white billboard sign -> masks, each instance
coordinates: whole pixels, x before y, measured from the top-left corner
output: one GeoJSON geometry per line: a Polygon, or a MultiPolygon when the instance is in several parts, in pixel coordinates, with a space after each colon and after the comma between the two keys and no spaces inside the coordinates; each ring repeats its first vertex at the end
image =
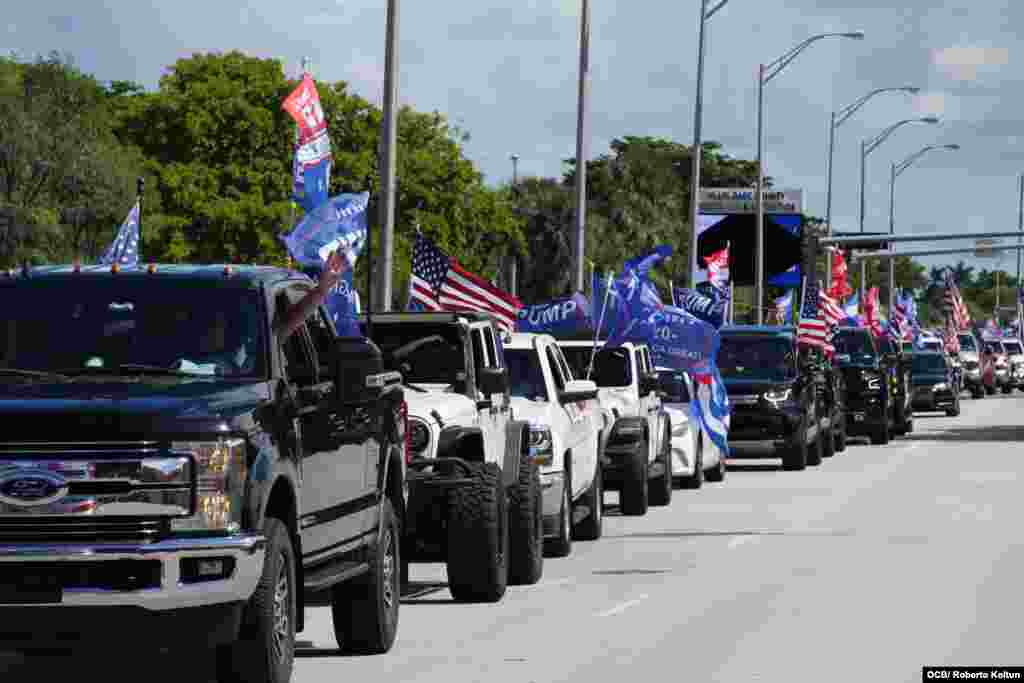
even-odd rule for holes
{"type": "MultiPolygon", "coordinates": [[[[705,214],[756,214],[755,191],[751,188],[701,188],[699,192],[699,212],[705,214]]],[[[761,192],[764,214],[802,214],[802,189],[766,189],[761,192]]]]}

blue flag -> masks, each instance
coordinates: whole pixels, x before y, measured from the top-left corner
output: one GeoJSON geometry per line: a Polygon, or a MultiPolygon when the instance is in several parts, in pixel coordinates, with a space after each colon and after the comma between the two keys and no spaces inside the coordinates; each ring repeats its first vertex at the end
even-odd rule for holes
{"type": "Polygon", "coordinates": [[[695,387],[697,396],[690,403],[691,416],[697,420],[706,436],[720,451],[722,456],[727,456],[729,452],[728,441],[728,433],[730,425],[730,404],[724,384],[716,365],[710,373],[696,377],[695,387]]]}
{"type": "Polygon", "coordinates": [[[293,197],[306,214],[313,212],[327,200],[330,181],[331,159],[327,158],[313,164],[300,164],[297,153],[294,164],[294,193],[293,197]]]}
{"type": "Polygon", "coordinates": [[[710,297],[690,289],[680,288],[674,288],[674,302],[676,306],[685,310],[695,317],[712,325],[716,328],[720,328],[724,323],[727,300],[716,293],[712,292],[710,297]]]}
{"type": "Polygon", "coordinates": [[[548,333],[556,336],[573,334],[585,330],[592,329],[594,322],[591,316],[590,305],[583,293],[578,293],[572,296],[540,304],[524,306],[517,314],[516,332],[548,333]]]}
{"type": "Polygon", "coordinates": [[[366,243],[367,229],[367,218],[366,211],[370,193],[359,194],[343,194],[330,199],[305,216],[292,232],[282,238],[291,256],[302,265],[310,267],[321,267],[334,250],[341,249],[351,269],[366,243]]]}
{"type": "Polygon", "coordinates": [[[140,204],[137,200],[118,232],[113,242],[106,252],[98,260],[98,265],[111,265],[115,263],[133,266],[138,265],[139,257],[138,249],[139,237],[139,226],[140,204]]]}

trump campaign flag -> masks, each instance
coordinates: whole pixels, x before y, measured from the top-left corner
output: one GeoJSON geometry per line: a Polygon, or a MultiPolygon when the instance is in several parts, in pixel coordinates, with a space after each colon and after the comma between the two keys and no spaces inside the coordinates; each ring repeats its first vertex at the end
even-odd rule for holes
{"type": "Polygon", "coordinates": [[[354,266],[356,259],[365,246],[367,233],[367,218],[366,211],[369,200],[369,192],[358,194],[342,194],[330,199],[305,216],[293,230],[282,238],[291,256],[304,266],[322,266],[333,251],[341,248],[350,268],[354,266]]]}
{"type": "Polygon", "coordinates": [[[331,144],[324,115],[315,83],[307,72],[298,86],[282,103],[282,108],[289,113],[298,125],[298,138],[294,153],[293,174],[293,185],[295,199],[307,213],[314,210],[327,199],[330,178],[331,144]]]}
{"type": "Polygon", "coordinates": [[[709,296],[690,289],[673,287],[673,302],[676,307],[684,309],[694,316],[718,328],[724,325],[727,299],[715,288],[708,288],[709,296]]]}
{"type": "Polygon", "coordinates": [[[590,311],[590,304],[581,292],[572,296],[540,304],[523,306],[517,313],[516,332],[548,333],[553,335],[570,334],[593,328],[593,322],[590,311]]]}

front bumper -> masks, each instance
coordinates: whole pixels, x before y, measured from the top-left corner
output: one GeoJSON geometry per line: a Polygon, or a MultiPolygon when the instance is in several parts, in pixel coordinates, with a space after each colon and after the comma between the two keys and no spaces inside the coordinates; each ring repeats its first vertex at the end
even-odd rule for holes
{"type": "Polygon", "coordinates": [[[919,411],[938,411],[953,407],[955,404],[955,398],[951,390],[934,391],[930,388],[921,388],[914,391],[912,403],[913,409],[919,411]]]}
{"type": "Polygon", "coordinates": [[[0,645],[17,649],[33,647],[75,647],[94,638],[130,640],[137,636],[151,645],[161,645],[160,632],[176,643],[194,636],[210,643],[226,643],[237,637],[243,608],[254,592],[262,574],[266,548],[266,538],[256,534],[204,539],[171,539],[145,544],[120,544],[116,543],[48,545],[38,544],[0,545],[0,576],[21,575],[47,581],[46,589],[13,592],[8,584],[0,603],[0,645]],[[195,581],[184,568],[198,559],[226,559],[231,568],[226,577],[195,581]]]}
{"type": "Polygon", "coordinates": [[[868,395],[864,396],[848,396],[846,404],[846,425],[847,433],[851,435],[864,435],[885,424],[888,419],[881,395],[868,395]]]}

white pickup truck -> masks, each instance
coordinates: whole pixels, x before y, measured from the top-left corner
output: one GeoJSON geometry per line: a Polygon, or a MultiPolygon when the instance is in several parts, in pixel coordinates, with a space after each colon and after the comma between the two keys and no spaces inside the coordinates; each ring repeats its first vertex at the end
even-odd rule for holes
{"type": "Polygon", "coordinates": [[[670,421],[662,406],[658,390],[658,379],[648,346],[629,342],[607,350],[600,340],[595,347],[594,341],[559,340],[558,344],[573,370],[583,377],[590,375],[598,385],[598,395],[606,425],[605,446],[601,456],[603,480],[606,490],[619,490],[621,513],[628,516],[645,515],[649,505],[664,506],[670,503],[673,490],[670,421]]]}
{"type": "Polygon", "coordinates": [[[541,469],[546,555],[563,558],[570,553],[572,540],[595,540],[601,537],[603,509],[603,487],[599,457],[602,446],[604,421],[597,398],[597,385],[591,381],[576,379],[554,338],[546,334],[517,333],[512,335],[504,350],[510,377],[511,405],[518,419],[529,422],[531,452],[541,469]]]}

